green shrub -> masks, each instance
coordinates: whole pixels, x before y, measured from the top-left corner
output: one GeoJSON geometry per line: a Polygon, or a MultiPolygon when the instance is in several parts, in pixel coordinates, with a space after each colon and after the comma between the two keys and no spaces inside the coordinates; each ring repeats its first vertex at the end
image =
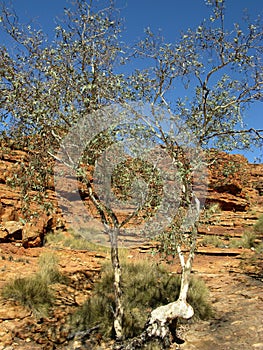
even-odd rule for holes
{"type": "Polygon", "coordinates": [[[257,238],[261,235],[263,234],[263,215],[261,215],[256,223],[253,227],[253,230],[244,232],[244,233],[241,240],[242,244],[242,247],[247,248],[255,248],[260,251],[262,248],[262,243],[257,243],[257,238]]]}
{"type": "Polygon", "coordinates": [[[195,318],[204,320],[210,318],[212,315],[212,309],[211,305],[209,301],[209,292],[204,282],[199,278],[192,278],[190,282],[190,285],[188,294],[188,298],[187,298],[189,303],[193,308],[195,312],[195,318]]]}
{"type": "Polygon", "coordinates": [[[60,231],[55,231],[57,232],[51,232],[46,235],[45,234],[44,245],[49,246],[61,246],[65,239],[65,235],[64,233],[60,231]]]}
{"type": "Polygon", "coordinates": [[[256,246],[256,242],[255,244],[256,238],[256,234],[254,232],[250,231],[245,231],[243,234],[241,240],[243,249],[244,248],[251,248],[256,246]]]}
{"type": "Polygon", "coordinates": [[[47,315],[49,310],[53,303],[54,297],[49,285],[55,283],[59,282],[63,283],[66,279],[62,276],[57,267],[57,257],[53,254],[48,253],[40,256],[39,261],[39,271],[32,276],[22,278],[20,277],[16,278],[12,281],[8,282],[3,288],[1,292],[2,296],[7,299],[11,299],[32,310],[37,315],[47,315]]]}
{"type": "MultiPolygon", "coordinates": [[[[124,336],[127,338],[137,336],[143,329],[148,316],[151,310],[161,305],[174,301],[178,298],[180,286],[180,276],[168,273],[164,268],[158,265],[144,262],[139,262],[135,263],[126,263],[122,265],[123,269],[123,283],[122,287],[123,291],[124,316],[123,325],[124,336]]],[[[72,317],[72,326],[74,330],[84,330],[99,324],[101,334],[106,338],[113,337],[112,328],[113,312],[115,308],[113,286],[113,275],[111,267],[107,263],[104,267],[101,280],[95,284],[94,295],[88,299],[84,305],[80,307],[72,317]]],[[[208,301],[208,292],[203,282],[199,279],[192,279],[190,286],[188,302],[195,308],[195,317],[203,319],[208,318],[212,312],[211,307],[208,301]]]]}
{"type": "Polygon", "coordinates": [[[49,289],[47,281],[36,276],[32,276],[34,277],[16,278],[12,281],[8,283],[3,287],[2,294],[3,298],[11,299],[32,310],[37,314],[46,315],[53,302],[53,296],[49,289]]]}
{"type": "Polygon", "coordinates": [[[229,247],[232,248],[242,248],[243,243],[241,239],[231,239],[229,242],[229,247]]]}
{"type": "Polygon", "coordinates": [[[81,250],[90,250],[90,244],[87,240],[80,236],[76,234],[71,234],[68,236],[61,232],[54,232],[56,233],[51,233],[46,236],[45,239],[45,245],[54,246],[59,246],[68,247],[72,249],[81,250]]]}
{"type": "Polygon", "coordinates": [[[45,240],[45,245],[50,246],[67,247],[75,250],[79,250],[98,251],[109,252],[109,248],[106,247],[107,245],[105,241],[105,236],[95,230],[95,231],[84,233],[82,234],[87,238],[84,238],[81,234],[71,231],[67,236],[62,232],[57,232],[46,235],[45,240]],[[92,242],[95,237],[101,238],[101,243],[96,244],[92,242]]]}
{"type": "Polygon", "coordinates": [[[56,255],[52,253],[44,253],[46,254],[42,254],[39,258],[38,265],[39,263],[39,270],[36,276],[43,280],[47,282],[47,284],[60,283],[66,282],[66,278],[61,274],[58,268],[58,260],[56,255]]]}
{"type": "Polygon", "coordinates": [[[258,220],[254,226],[254,232],[258,234],[263,234],[263,215],[261,215],[258,220]]]}
{"type": "Polygon", "coordinates": [[[161,346],[159,341],[157,340],[153,340],[151,341],[150,341],[146,344],[144,345],[143,350],[160,350],[161,346]]]}
{"type": "Polygon", "coordinates": [[[256,236],[254,232],[249,231],[245,231],[240,239],[234,239],[230,240],[229,245],[232,248],[249,248],[247,249],[253,248],[257,246],[256,241],[256,236]]]}
{"type": "Polygon", "coordinates": [[[200,243],[205,246],[207,245],[211,245],[215,247],[221,248],[225,246],[223,241],[218,236],[212,235],[208,235],[206,236],[202,239],[200,243]]]}
{"type": "Polygon", "coordinates": [[[259,253],[262,258],[263,248],[263,242],[259,243],[256,247],[256,252],[258,255],[259,253]]]}

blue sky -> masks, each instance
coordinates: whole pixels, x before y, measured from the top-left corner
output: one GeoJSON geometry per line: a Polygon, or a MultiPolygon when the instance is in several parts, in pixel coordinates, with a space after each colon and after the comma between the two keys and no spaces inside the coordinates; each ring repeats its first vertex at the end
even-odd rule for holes
{"type": "MultiPolygon", "coordinates": [[[[121,8],[121,14],[125,19],[126,34],[125,37],[130,40],[135,40],[141,36],[145,27],[149,26],[154,29],[162,29],[165,37],[169,40],[174,40],[178,35],[180,31],[189,27],[194,27],[199,24],[202,19],[208,15],[209,11],[204,0],[134,0],[115,0],[118,8],[121,8]]],[[[54,18],[62,14],[64,6],[66,8],[71,1],[63,0],[13,0],[14,7],[22,20],[29,20],[35,18],[46,30],[50,30],[54,24],[54,18]]],[[[243,9],[247,8],[252,18],[263,12],[263,2],[260,0],[227,0],[226,23],[231,26],[234,21],[239,21],[242,16],[243,9]]]]}
{"type": "MultiPolygon", "coordinates": [[[[164,0],[160,1],[152,0],[116,0],[117,7],[121,9],[121,17],[125,17],[123,40],[130,43],[137,41],[143,34],[144,28],[150,26],[154,31],[161,29],[166,40],[173,42],[179,37],[180,32],[189,28],[195,28],[203,19],[209,15],[209,10],[205,4],[204,0],[164,0]]],[[[55,25],[54,17],[63,15],[63,8],[68,6],[69,2],[65,0],[13,0],[14,7],[19,17],[21,22],[29,23],[33,17],[46,33],[52,33],[52,29],[55,25]]],[[[240,22],[243,14],[243,9],[247,8],[248,12],[253,20],[259,14],[263,15],[263,0],[226,0],[226,4],[227,8],[225,20],[228,27],[232,27],[234,22],[240,22]]],[[[250,126],[263,129],[263,103],[261,102],[254,106],[247,113],[247,118],[250,126]]],[[[245,154],[252,162],[254,157],[259,156],[259,151],[255,151],[255,155],[250,152],[245,154]]],[[[9,46],[10,43],[7,37],[1,35],[1,42],[9,46]]]]}

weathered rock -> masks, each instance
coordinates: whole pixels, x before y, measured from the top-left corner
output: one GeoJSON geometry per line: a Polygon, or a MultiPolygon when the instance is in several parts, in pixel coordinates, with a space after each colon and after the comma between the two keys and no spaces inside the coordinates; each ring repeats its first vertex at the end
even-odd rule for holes
{"type": "MultiPolygon", "coordinates": [[[[207,207],[217,203],[220,208],[220,215],[214,215],[209,219],[209,223],[200,227],[200,232],[210,234],[221,234],[222,229],[226,233],[237,237],[242,235],[245,226],[252,226],[263,212],[263,164],[251,164],[241,155],[230,155],[222,152],[217,154],[217,160],[209,169],[210,183],[206,200],[207,207]],[[252,218],[248,215],[253,212],[252,218]]],[[[48,186],[46,202],[53,205],[50,215],[46,214],[41,204],[36,202],[30,204],[30,210],[38,215],[29,220],[22,228],[22,233],[18,229],[17,236],[9,233],[5,228],[5,222],[16,222],[20,224],[23,217],[20,188],[10,187],[10,179],[21,161],[26,162],[27,156],[26,151],[16,150],[13,144],[12,151],[3,146],[0,155],[0,225],[0,241],[18,240],[22,242],[25,247],[34,247],[42,245],[45,234],[50,231],[58,229],[63,230],[67,225],[73,225],[77,231],[81,222],[83,207],[81,200],[84,200],[87,207],[87,214],[98,220],[98,213],[89,200],[84,188],[80,185],[80,195],[76,192],[74,203],[70,200],[72,196],[71,182],[67,181],[67,186],[63,189],[65,197],[63,204],[64,215],[58,207],[54,186],[51,182],[48,186]]],[[[122,208],[118,214],[122,220],[128,215],[131,208],[122,208]]],[[[136,219],[132,222],[136,225],[136,219]]]]}
{"type": "Polygon", "coordinates": [[[22,238],[23,225],[20,223],[16,221],[8,221],[1,224],[0,225],[0,242],[6,240],[21,240],[22,238]]]}
{"type": "Polygon", "coordinates": [[[20,306],[16,306],[10,303],[7,306],[6,303],[1,307],[0,308],[0,320],[7,320],[22,319],[28,316],[30,316],[32,312],[20,306]]]}

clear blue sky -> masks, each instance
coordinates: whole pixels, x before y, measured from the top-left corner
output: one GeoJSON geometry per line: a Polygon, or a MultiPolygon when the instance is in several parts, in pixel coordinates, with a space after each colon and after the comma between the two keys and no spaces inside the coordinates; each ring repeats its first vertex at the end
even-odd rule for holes
{"type": "MultiPolygon", "coordinates": [[[[116,0],[117,7],[121,9],[121,17],[125,17],[123,40],[130,43],[135,42],[138,38],[142,37],[144,28],[148,26],[154,30],[161,29],[166,40],[172,42],[179,37],[180,31],[196,27],[204,18],[208,16],[209,11],[203,0],[116,0]]],[[[63,15],[63,8],[68,7],[69,2],[65,0],[13,0],[14,7],[21,21],[28,23],[33,17],[39,23],[45,32],[50,33],[55,25],[54,17],[63,15]]],[[[226,0],[227,11],[226,12],[226,23],[228,27],[232,26],[234,22],[240,22],[243,14],[243,9],[247,9],[253,20],[258,14],[263,15],[263,0],[226,0]]],[[[263,103],[261,102],[254,106],[247,112],[247,116],[250,126],[263,129],[263,103]]],[[[260,155],[257,150],[254,155],[250,153],[245,154],[253,162],[253,157],[260,155]]],[[[9,41],[6,37],[2,36],[2,43],[9,45],[9,41]]]]}

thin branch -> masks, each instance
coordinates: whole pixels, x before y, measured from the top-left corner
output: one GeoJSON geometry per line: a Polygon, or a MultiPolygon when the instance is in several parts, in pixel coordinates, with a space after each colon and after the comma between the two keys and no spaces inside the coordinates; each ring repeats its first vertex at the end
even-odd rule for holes
{"type": "Polygon", "coordinates": [[[205,138],[207,140],[218,136],[227,135],[244,134],[252,133],[252,132],[256,134],[260,139],[263,139],[263,135],[259,134],[262,133],[263,133],[263,129],[259,129],[251,128],[250,129],[242,130],[231,130],[219,132],[216,132],[210,135],[205,138]]]}

